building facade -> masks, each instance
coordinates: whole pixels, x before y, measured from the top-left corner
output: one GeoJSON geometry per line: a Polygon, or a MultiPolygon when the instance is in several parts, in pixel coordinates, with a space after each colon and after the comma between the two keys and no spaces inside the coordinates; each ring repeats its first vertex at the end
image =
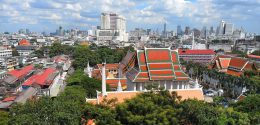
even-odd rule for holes
{"type": "Polygon", "coordinates": [[[214,58],[216,53],[212,50],[211,49],[199,50],[182,49],[181,49],[178,49],[180,59],[183,59],[185,61],[191,61],[204,64],[211,62],[214,58]]]}

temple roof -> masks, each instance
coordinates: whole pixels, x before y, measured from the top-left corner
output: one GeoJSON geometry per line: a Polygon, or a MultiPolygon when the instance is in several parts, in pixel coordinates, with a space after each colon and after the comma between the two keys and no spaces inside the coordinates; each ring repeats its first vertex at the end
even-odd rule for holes
{"type": "Polygon", "coordinates": [[[133,59],[128,61],[130,62],[124,64],[128,71],[126,76],[131,80],[134,82],[143,82],[155,80],[188,80],[189,78],[182,70],[179,61],[178,55],[178,51],[176,50],[170,50],[170,48],[145,48],[145,50],[137,50],[136,52],[136,56],[132,56],[135,57],[130,59],[133,59]]]}
{"type": "Polygon", "coordinates": [[[223,55],[218,55],[213,61],[213,63],[212,68],[216,68],[221,71],[223,71],[228,74],[235,76],[238,76],[242,75],[243,71],[246,70],[254,70],[256,69],[255,65],[247,60],[242,58],[234,57],[223,55]]]}

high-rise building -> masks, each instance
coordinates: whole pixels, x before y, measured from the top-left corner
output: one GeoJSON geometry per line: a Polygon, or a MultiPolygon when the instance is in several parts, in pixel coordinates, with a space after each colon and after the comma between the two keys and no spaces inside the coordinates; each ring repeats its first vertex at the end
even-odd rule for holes
{"type": "Polygon", "coordinates": [[[232,35],[233,34],[233,30],[234,24],[230,23],[226,23],[225,26],[224,34],[227,35],[232,35]]]}
{"type": "Polygon", "coordinates": [[[101,13],[101,29],[96,32],[98,42],[99,41],[109,41],[114,40],[123,41],[127,41],[128,39],[128,34],[126,32],[126,19],[122,16],[118,14],[114,13],[101,13]]]}
{"type": "Polygon", "coordinates": [[[220,25],[219,24],[217,35],[221,35],[219,36],[224,35],[225,31],[225,21],[223,20],[221,20],[220,25]]]}
{"type": "Polygon", "coordinates": [[[204,26],[201,31],[201,37],[205,39],[206,39],[208,34],[207,33],[207,28],[208,27],[204,26]]]}
{"type": "Polygon", "coordinates": [[[165,22],[164,24],[163,37],[167,37],[166,24],[165,22]]]}
{"type": "Polygon", "coordinates": [[[102,13],[101,16],[101,29],[105,29],[108,30],[106,29],[117,30],[121,30],[125,31],[126,29],[126,21],[124,17],[115,13],[102,13]]]}
{"type": "Polygon", "coordinates": [[[187,26],[185,28],[185,32],[184,30],[185,35],[189,35],[191,33],[190,28],[191,27],[187,26]]]}
{"type": "Polygon", "coordinates": [[[211,26],[209,32],[210,36],[211,35],[214,33],[214,29],[213,26],[211,26]]]}
{"type": "Polygon", "coordinates": [[[178,25],[177,28],[177,35],[182,35],[182,32],[181,25],[178,25]]]}

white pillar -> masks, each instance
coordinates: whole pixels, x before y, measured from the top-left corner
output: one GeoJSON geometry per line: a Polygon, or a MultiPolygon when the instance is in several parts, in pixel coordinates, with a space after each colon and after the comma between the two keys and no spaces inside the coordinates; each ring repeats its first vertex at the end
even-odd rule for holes
{"type": "Polygon", "coordinates": [[[180,83],[182,84],[182,89],[184,89],[184,83],[180,83]]]}
{"type": "Polygon", "coordinates": [[[134,91],[136,91],[136,87],[137,83],[134,83],[134,91]]]}
{"type": "Polygon", "coordinates": [[[171,86],[170,88],[172,91],[173,87],[173,82],[171,82],[170,84],[171,86]]]}
{"type": "Polygon", "coordinates": [[[166,90],[167,89],[166,86],[167,88],[166,82],[165,80],[164,85],[164,89],[166,90]]]}
{"type": "Polygon", "coordinates": [[[106,72],[105,67],[106,63],[102,63],[102,96],[103,96],[107,95],[106,90],[106,72]]]}
{"type": "Polygon", "coordinates": [[[177,85],[177,89],[180,89],[180,86],[178,81],[177,85]]]}
{"type": "Polygon", "coordinates": [[[140,83],[140,91],[143,91],[143,83],[140,83]]]}

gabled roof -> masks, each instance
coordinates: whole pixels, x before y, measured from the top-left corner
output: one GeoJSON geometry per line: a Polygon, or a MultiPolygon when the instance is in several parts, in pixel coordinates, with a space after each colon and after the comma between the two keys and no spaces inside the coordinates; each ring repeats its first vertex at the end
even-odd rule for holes
{"type": "Polygon", "coordinates": [[[37,84],[41,86],[45,85],[49,85],[52,81],[54,79],[49,79],[51,76],[52,75],[56,72],[56,70],[51,68],[49,68],[45,70],[41,73],[37,74],[36,74],[27,79],[22,85],[25,86],[31,86],[33,84],[37,84]]]}
{"type": "Polygon", "coordinates": [[[134,82],[144,82],[154,80],[188,80],[189,78],[182,70],[179,61],[178,55],[178,51],[176,50],[170,50],[170,48],[145,48],[145,50],[138,50],[136,51],[136,55],[137,55],[135,59],[137,61],[131,61],[134,62],[138,62],[134,64],[136,65],[135,66],[128,68],[127,77],[128,78],[134,82]]]}
{"type": "Polygon", "coordinates": [[[213,61],[213,65],[211,65],[221,71],[226,72],[226,73],[234,76],[238,76],[242,75],[243,71],[246,70],[252,70],[256,69],[252,67],[256,66],[255,65],[251,63],[247,60],[242,58],[237,57],[233,57],[224,55],[218,55],[213,61]]]}
{"type": "Polygon", "coordinates": [[[13,76],[19,79],[23,77],[33,70],[34,68],[34,66],[32,65],[28,65],[30,66],[26,66],[19,70],[13,70],[7,73],[8,74],[13,76]]]}

